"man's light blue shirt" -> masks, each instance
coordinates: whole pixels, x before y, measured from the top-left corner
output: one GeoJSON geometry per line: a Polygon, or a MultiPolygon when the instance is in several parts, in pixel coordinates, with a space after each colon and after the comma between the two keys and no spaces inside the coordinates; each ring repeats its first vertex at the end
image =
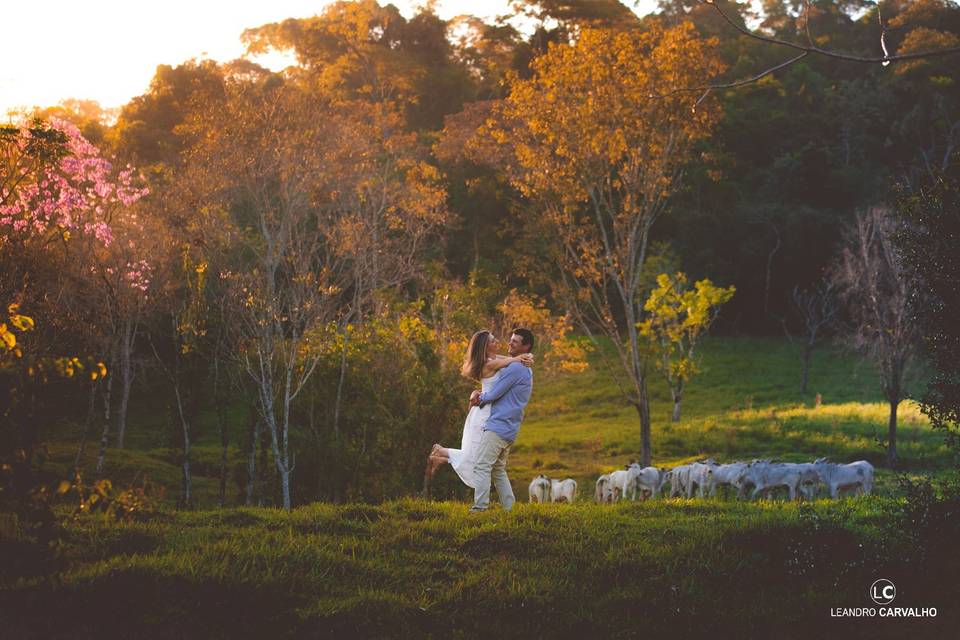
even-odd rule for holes
{"type": "Polygon", "coordinates": [[[524,414],[524,410],[531,396],[532,390],[532,369],[518,362],[514,362],[500,370],[500,377],[489,391],[480,394],[480,406],[492,403],[490,415],[484,427],[485,431],[492,431],[508,442],[513,443],[517,437],[524,414]]]}

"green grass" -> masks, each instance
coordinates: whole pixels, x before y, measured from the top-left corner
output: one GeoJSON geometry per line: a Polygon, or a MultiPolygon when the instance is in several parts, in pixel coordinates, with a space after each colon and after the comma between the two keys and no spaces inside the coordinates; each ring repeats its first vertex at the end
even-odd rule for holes
{"type": "MultiPolygon", "coordinates": [[[[830,606],[864,606],[866,589],[878,568],[920,604],[939,607],[948,619],[956,588],[932,594],[909,566],[887,555],[898,541],[887,525],[897,499],[873,497],[866,499],[816,502],[812,505],[674,500],[612,505],[518,505],[512,513],[467,514],[466,505],[406,499],[377,505],[310,505],[291,512],[246,508],[198,512],[165,512],[146,522],[110,525],[92,516],[68,525],[54,564],[56,577],[0,575],[0,610],[11,633],[28,630],[37,637],[479,637],[642,637],[667,633],[701,637],[705,632],[795,637],[826,622],[830,606]]],[[[930,630],[917,623],[892,629],[930,630]]]]}
{"type": "MultiPolygon", "coordinates": [[[[192,638],[285,637],[535,638],[544,637],[811,637],[946,637],[957,622],[956,556],[951,544],[922,549],[899,514],[905,501],[894,483],[897,472],[917,476],[946,475],[950,454],[913,403],[904,403],[899,412],[901,469],[886,469],[875,436],[885,433],[887,414],[873,371],[835,348],[815,353],[809,395],[798,394],[799,362],[785,340],[724,338],[707,341],[703,351],[704,373],[689,385],[680,423],[670,423],[670,394],[659,380],[651,384],[654,463],[665,466],[707,456],[723,461],[761,457],[803,461],[826,455],[837,461],[866,458],[878,466],[877,496],[799,504],[783,501],[665,500],[613,505],[527,505],[526,486],[536,473],[576,478],[588,498],[596,476],[638,457],[638,421],[595,354],[589,371],[579,375],[537,376],[532,401],[508,466],[520,503],[509,515],[496,508],[480,516],[467,514],[467,490],[458,503],[403,498],[381,504],[307,505],[290,512],[252,508],[212,509],[218,489],[219,449],[211,415],[204,416],[194,451],[194,491],[203,510],[180,513],[169,508],[179,493],[180,473],[176,443],[162,425],[165,418],[150,398],[131,415],[129,449],[108,451],[107,474],[122,483],[145,477],[168,489],[160,512],[142,522],[112,525],[92,516],[66,522],[61,541],[52,550],[24,541],[0,540],[0,617],[11,637],[188,637],[192,638]],[[831,621],[829,608],[868,606],[866,587],[880,575],[895,581],[905,606],[937,606],[941,613],[936,621],[831,621]],[[823,406],[813,408],[813,394],[823,393],[823,406]]],[[[70,469],[76,449],[75,427],[52,432],[46,469],[56,474],[70,469]]],[[[231,474],[244,462],[236,444],[230,447],[231,474]]],[[[95,464],[96,443],[89,444],[84,462],[88,470],[95,464]]],[[[238,477],[232,474],[227,495],[236,501],[238,477]]]]}

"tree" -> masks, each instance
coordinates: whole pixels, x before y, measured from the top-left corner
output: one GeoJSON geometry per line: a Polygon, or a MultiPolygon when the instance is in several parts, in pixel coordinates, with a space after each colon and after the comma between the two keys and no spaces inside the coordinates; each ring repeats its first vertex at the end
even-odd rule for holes
{"type": "Polygon", "coordinates": [[[193,125],[206,133],[192,150],[187,170],[195,172],[201,189],[199,206],[229,211],[241,242],[240,249],[250,258],[246,268],[223,274],[231,280],[241,313],[242,357],[244,368],[256,386],[259,411],[271,440],[273,459],[280,481],[284,509],[291,508],[291,476],[296,465],[290,439],[292,404],[314,370],[318,358],[308,351],[311,328],[334,317],[343,286],[344,260],[329,249],[330,220],[324,218],[317,202],[323,179],[328,176],[322,152],[331,133],[328,115],[318,111],[316,103],[295,89],[268,79],[262,86],[239,80],[231,81],[216,114],[205,114],[193,125]]]}
{"type": "Polygon", "coordinates": [[[674,405],[672,415],[672,422],[680,421],[681,403],[686,383],[700,371],[696,350],[701,338],[705,335],[719,312],[719,307],[731,299],[735,291],[735,287],[723,288],[717,287],[708,279],[698,280],[692,289],[687,289],[687,276],[679,272],[673,275],[662,274],[657,277],[657,288],[652,291],[644,306],[649,315],[639,326],[641,335],[649,341],[649,346],[654,354],[656,367],[666,381],[670,389],[674,405]]]}
{"type": "MultiPolygon", "coordinates": [[[[802,373],[801,377],[800,394],[807,393],[810,366],[813,352],[822,337],[822,332],[834,322],[839,308],[833,289],[833,283],[825,279],[810,289],[802,290],[798,287],[794,287],[792,295],[794,306],[800,317],[803,327],[801,350],[802,373]]],[[[793,337],[787,328],[787,322],[783,321],[785,331],[789,339],[793,342],[793,337]]]]}
{"type": "Polygon", "coordinates": [[[388,106],[402,115],[411,129],[439,129],[445,115],[459,110],[464,100],[473,90],[469,71],[454,58],[452,46],[446,36],[447,24],[438,18],[428,6],[423,8],[410,20],[405,19],[393,4],[382,6],[375,0],[341,1],[328,4],[320,14],[309,18],[290,19],[245,30],[242,39],[251,53],[261,53],[268,50],[291,51],[296,55],[300,68],[294,75],[309,89],[336,101],[361,100],[388,106]]]}
{"type": "Polygon", "coordinates": [[[286,509],[291,507],[290,479],[294,465],[291,437],[294,404],[324,352],[317,343],[331,322],[343,328],[352,317],[360,318],[383,309],[384,299],[416,278],[429,251],[428,242],[446,222],[445,196],[437,170],[425,161],[426,150],[413,135],[403,131],[397,114],[383,104],[323,99],[304,91],[297,83],[266,75],[258,78],[229,77],[218,109],[201,115],[192,125],[199,143],[191,150],[186,171],[195,178],[198,209],[224,211],[238,243],[235,252],[244,258],[224,272],[236,297],[244,367],[257,388],[259,411],[270,440],[286,509]]]}
{"type": "MultiPolygon", "coordinates": [[[[29,359],[23,365],[24,376],[20,379],[26,397],[36,393],[37,385],[31,380],[43,370],[71,372],[80,369],[78,356],[69,353],[84,343],[65,344],[59,335],[96,334],[102,318],[99,306],[83,300],[91,294],[103,273],[97,271],[92,254],[118,249],[112,222],[149,191],[139,185],[139,177],[130,166],[118,171],[70,122],[54,118],[48,122],[36,119],[0,129],[0,156],[4,172],[0,176],[0,266],[6,275],[0,287],[0,299],[18,298],[40,320],[29,359]]],[[[145,265],[118,264],[116,278],[137,285],[145,265]]],[[[32,448],[33,435],[28,414],[19,418],[28,452],[32,448]]],[[[86,342],[102,354],[104,345],[95,339],[86,342]]]]}
{"type": "Polygon", "coordinates": [[[887,456],[890,465],[897,462],[896,436],[898,404],[907,396],[906,379],[919,347],[920,327],[914,317],[914,305],[921,301],[915,290],[915,282],[906,268],[893,242],[898,223],[892,213],[884,207],[874,207],[857,215],[855,221],[846,229],[842,252],[834,267],[831,278],[841,299],[845,303],[851,322],[845,331],[848,344],[868,358],[876,367],[880,376],[881,387],[889,405],[887,456]]]}
{"type": "Polygon", "coordinates": [[[597,329],[608,336],[616,349],[628,387],[614,374],[625,398],[636,408],[640,420],[641,460],[644,465],[651,461],[650,425],[646,367],[638,331],[643,305],[638,293],[653,224],[663,213],[696,141],[706,136],[718,118],[717,104],[709,102],[694,110],[694,97],[687,89],[707,81],[722,69],[713,52],[715,43],[698,38],[691,24],[687,23],[674,28],[614,33],[585,29],[573,45],[555,45],[533,63],[534,78],[515,82],[500,114],[505,124],[493,132],[501,142],[513,144],[514,154],[509,170],[512,182],[544,212],[537,218],[537,236],[550,244],[529,275],[545,274],[544,264],[558,265],[559,277],[549,278],[555,295],[562,299],[580,327],[594,340],[597,329]]]}
{"type": "Polygon", "coordinates": [[[134,98],[122,108],[116,124],[110,133],[119,155],[142,167],[159,165],[173,167],[180,161],[180,155],[190,143],[188,129],[183,126],[189,122],[195,110],[209,106],[208,96],[216,96],[222,94],[223,72],[217,63],[211,60],[195,61],[191,60],[174,67],[167,65],[158,65],[147,92],[134,98]]]}
{"type": "Polygon", "coordinates": [[[148,335],[156,361],[172,386],[174,405],[171,409],[173,421],[178,423],[181,439],[182,490],[179,505],[190,510],[194,506],[192,488],[191,453],[195,432],[195,419],[199,412],[200,398],[206,395],[198,388],[204,378],[204,364],[209,354],[204,348],[208,317],[206,284],[209,276],[207,263],[195,257],[189,244],[181,244],[177,252],[177,243],[171,242],[166,256],[162,298],[148,335]]]}
{"type": "Polygon", "coordinates": [[[930,417],[933,426],[944,431],[955,452],[960,448],[960,325],[957,321],[960,316],[960,263],[956,250],[960,243],[960,184],[957,180],[942,179],[913,191],[901,190],[897,207],[905,222],[896,240],[902,252],[903,263],[915,279],[914,297],[924,300],[925,304],[912,304],[912,310],[923,331],[923,343],[935,373],[920,401],[922,411],[930,417]]]}
{"type": "MultiPolygon", "coordinates": [[[[816,3],[805,0],[796,27],[795,37],[782,37],[752,30],[738,18],[731,18],[727,3],[719,0],[698,0],[714,9],[724,22],[741,34],[759,42],[791,49],[799,54],[748,78],[728,83],[705,85],[701,100],[715,89],[733,88],[755,83],[772,74],[797,63],[809,56],[886,66],[894,62],[925,60],[960,54],[960,42],[951,34],[919,27],[907,32],[897,53],[890,53],[896,46],[888,35],[912,25],[909,19],[911,6],[921,7],[916,12],[921,17],[933,11],[949,12],[956,11],[956,5],[948,0],[928,0],[907,4],[907,10],[892,19],[885,20],[879,2],[876,6],[876,12],[868,14],[868,19],[877,18],[878,29],[872,49],[882,51],[882,55],[859,55],[821,46],[823,42],[815,37],[812,22],[818,17],[825,14],[849,19],[831,2],[816,3]]],[[[782,28],[791,21],[783,11],[774,11],[765,23],[767,27],[782,28]]],[[[765,2],[765,8],[785,9],[781,2],[765,2]]],[[[895,9],[899,9],[896,3],[890,2],[895,9]]]]}
{"type": "Polygon", "coordinates": [[[33,530],[43,529],[55,519],[45,504],[45,492],[33,467],[41,424],[67,413],[66,403],[43,402],[43,395],[69,396],[69,383],[83,380],[90,384],[89,424],[93,413],[95,384],[107,377],[107,369],[92,356],[77,357],[75,349],[96,344],[91,342],[65,340],[61,334],[74,337],[97,333],[97,314],[72,317],[73,306],[87,291],[90,279],[89,263],[79,264],[85,245],[108,248],[115,239],[109,224],[111,214],[139,200],[146,192],[137,186],[133,169],[118,172],[69,122],[53,119],[48,122],[36,118],[23,120],[18,126],[0,126],[0,273],[0,299],[7,303],[0,331],[0,481],[0,501],[20,514],[33,530]],[[20,313],[20,308],[30,309],[30,316],[20,313]]]}

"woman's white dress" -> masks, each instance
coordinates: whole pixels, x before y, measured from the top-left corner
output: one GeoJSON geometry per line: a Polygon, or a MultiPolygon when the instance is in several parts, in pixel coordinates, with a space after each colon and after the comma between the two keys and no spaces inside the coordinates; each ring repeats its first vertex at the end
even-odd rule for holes
{"type": "MultiPolygon", "coordinates": [[[[474,469],[483,428],[490,414],[491,405],[487,404],[482,407],[472,407],[468,413],[465,421],[460,449],[448,449],[449,460],[452,467],[466,485],[475,489],[477,484],[474,474],[474,469]]],[[[481,380],[482,392],[487,392],[492,388],[500,373],[500,369],[492,375],[481,380]]]]}

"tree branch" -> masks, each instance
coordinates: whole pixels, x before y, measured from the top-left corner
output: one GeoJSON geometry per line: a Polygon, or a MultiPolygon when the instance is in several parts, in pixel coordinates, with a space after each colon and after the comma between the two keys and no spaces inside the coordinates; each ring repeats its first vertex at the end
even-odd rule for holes
{"type": "MultiPolygon", "coordinates": [[[[714,0],[698,0],[712,6],[728,24],[742,34],[757,40],[831,58],[861,63],[886,65],[891,62],[940,56],[960,53],[960,47],[954,47],[937,50],[907,53],[890,56],[886,54],[881,57],[865,57],[823,49],[812,44],[804,45],[756,33],[739,25],[728,16],[717,4],[714,0]]],[[[885,43],[882,41],[882,48],[886,51],[885,43]]],[[[886,27],[882,27],[882,33],[886,33],[886,27]]]]}

